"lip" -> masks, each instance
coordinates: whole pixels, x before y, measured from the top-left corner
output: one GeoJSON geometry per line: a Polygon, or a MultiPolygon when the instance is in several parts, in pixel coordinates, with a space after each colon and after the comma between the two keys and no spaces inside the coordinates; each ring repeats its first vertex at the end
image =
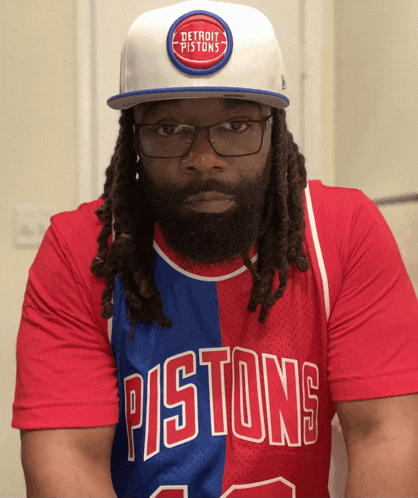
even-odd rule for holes
{"type": "Polygon", "coordinates": [[[184,201],[187,202],[197,202],[206,201],[227,200],[233,199],[233,196],[225,194],[215,191],[208,191],[210,192],[205,192],[195,195],[190,196],[184,201]]]}

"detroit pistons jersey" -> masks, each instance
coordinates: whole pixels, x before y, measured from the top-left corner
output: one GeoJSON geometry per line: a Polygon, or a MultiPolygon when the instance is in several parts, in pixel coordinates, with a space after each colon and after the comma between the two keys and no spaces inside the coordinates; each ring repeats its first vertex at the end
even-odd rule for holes
{"type": "MultiPolygon", "coordinates": [[[[117,364],[120,405],[112,456],[112,473],[115,490],[120,497],[263,497],[328,496],[328,479],[330,460],[331,419],[334,415],[327,386],[326,291],[311,230],[312,222],[307,214],[305,246],[311,265],[307,274],[291,268],[284,296],[271,308],[264,324],[258,323],[258,314],[247,311],[253,278],[239,257],[231,263],[203,266],[182,261],[166,244],[160,232],[156,229],[154,275],[164,308],[164,314],[172,320],[172,328],[163,330],[153,322],[138,322],[134,328],[134,340],[130,343],[130,321],[127,317],[127,303],[120,280],[116,279],[111,342],[117,364]]],[[[250,255],[256,262],[255,248],[250,255]]],[[[273,286],[279,285],[277,274],[273,286]]]]}
{"type": "MultiPolygon", "coordinates": [[[[111,467],[114,486],[119,497],[315,496],[327,497],[331,451],[331,423],[338,402],[403,395],[418,392],[418,302],[395,240],[379,209],[358,190],[324,186],[320,181],[310,181],[304,192],[305,230],[304,247],[312,266],[306,274],[291,268],[286,292],[269,311],[265,324],[258,324],[258,313],[247,312],[253,278],[239,258],[230,263],[205,267],[184,262],[166,246],[160,232],[155,232],[155,275],[166,315],[174,322],[171,329],[163,330],[153,323],[136,323],[132,345],[129,340],[130,329],[121,282],[116,278],[113,325],[100,316],[104,281],[91,273],[90,265],[97,252],[97,238],[103,225],[95,214],[103,199],[80,205],[77,210],[55,214],[29,273],[17,343],[17,377],[12,426],[22,430],[32,430],[116,426],[111,467]]],[[[256,262],[256,250],[249,256],[256,262]]]]}

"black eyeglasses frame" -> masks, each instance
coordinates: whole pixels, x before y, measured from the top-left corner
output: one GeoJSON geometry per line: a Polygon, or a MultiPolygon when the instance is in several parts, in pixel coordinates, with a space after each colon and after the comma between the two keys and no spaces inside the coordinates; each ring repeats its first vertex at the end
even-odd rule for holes
{"type": "MultiPolygon", "coordinates": [[[[206,134],[209,143],[216,154],[221,157],[244,157],[257,154],[260,152],[263,144],[265,132],[269,124],[268,121],[273,117],[273,113],[267,117],[261,120],[238,121],[223,121],[211,125],[205,126],[183,125],[194,129],[194,135],[189,147],[184,154],[173,156],[152,156],[145,153],[142,146],[141,141],[139,136],[139,142],[141,150],[144,156],[159,159],[167,159],[183,157],[187,156],[195,143],[199,130],[204,130],[206,134]],[[257,151],[247,154],[232,155],[220,154],[216,151],[210,138],[210,128],[225,123],[232,123],[230,122],[255,123],[260,123],[262,128],[262,133],[260,145],[257,151]]],[[[153,126],[157,124],[165,125],[183,124],[181,123],[138,123],[134,122],[134,133],[137,133],[142,126],[153,126]]]]}

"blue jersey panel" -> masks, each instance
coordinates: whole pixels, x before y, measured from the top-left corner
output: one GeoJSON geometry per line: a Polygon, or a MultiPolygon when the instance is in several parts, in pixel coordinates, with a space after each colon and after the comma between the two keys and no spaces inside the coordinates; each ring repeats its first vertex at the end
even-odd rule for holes
{"type": "Polygon", "coordinates": [[[136,323],[133,344],[129,344],[130,321],[126,316],[127,304],[119,277],[115,281],[112,345],[117,362],[120,402],[120,415],[116,430],[112,453],[112,477],[116,493],[121,497],[149,497],[161,486],[188,486],[188,497],[220,497],[221,492],[226,450],[226,435],[212,435],[208,365],[199,363],[199,349],[222,348],[216,283],[196,280],[178,272],[166,263],[160,256],[156,255],[154,270],[157,287],[161,294],[165,315],[173,321],[173,327],[168,330],[163,330],[153,322],[136,323]]]}

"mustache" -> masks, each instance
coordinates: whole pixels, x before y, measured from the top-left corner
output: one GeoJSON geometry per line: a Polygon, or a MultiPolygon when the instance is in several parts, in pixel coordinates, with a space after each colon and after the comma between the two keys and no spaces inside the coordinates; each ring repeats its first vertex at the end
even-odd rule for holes
{"type": "Polygon", "coordinates": [[[238,196],[242,192],[243,182],[235,185],[227,184],[214,179],[208,179],[206,180],[196,180],[182,187],[176,186],[175,187],[168,184],[158,187],[158,191],[156,193],[160,197],[168,194],[172,199],[181,202],[190,196],[212,191],[216,191],[225,195],[238,196]]]}
{"type": "Polygon", "coordinates": [[[215,191],[228,195],[236,195],[240,191],[240,187],[223,183],[214,179],[209,179],[204,181],[197,181],[190,184],[178,190],[178,192],[185,196],[185,198],[191,195],[195,195],[206,192],[215,191]]]}

